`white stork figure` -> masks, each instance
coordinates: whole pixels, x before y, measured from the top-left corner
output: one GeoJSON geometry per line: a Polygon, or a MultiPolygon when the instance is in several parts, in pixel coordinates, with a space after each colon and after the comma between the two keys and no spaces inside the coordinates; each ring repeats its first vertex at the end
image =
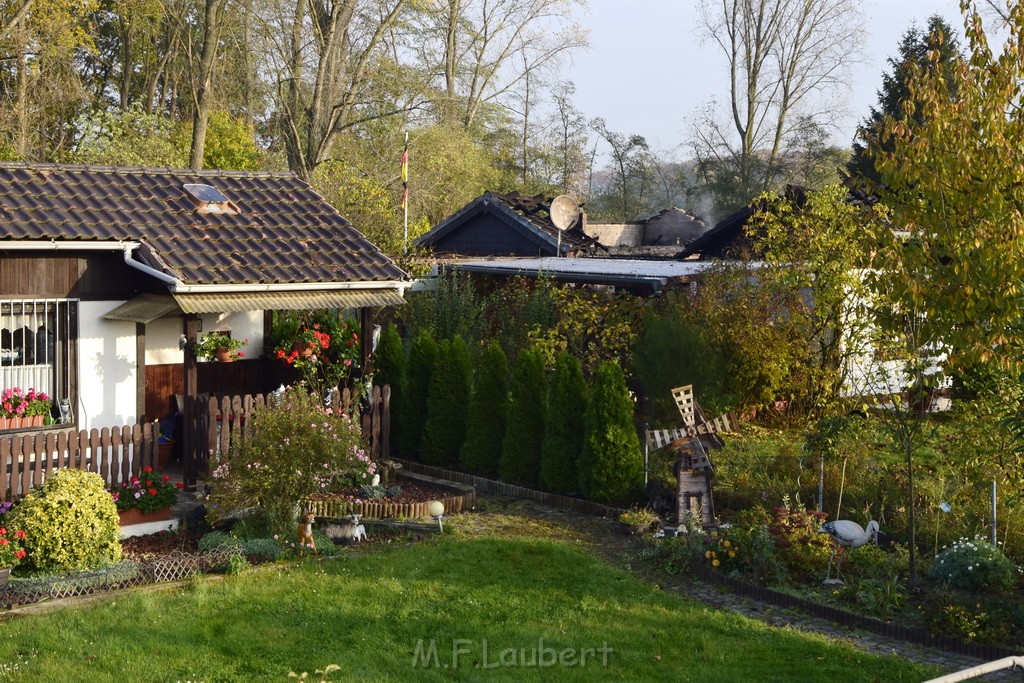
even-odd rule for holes
{"type": "Polygon", "coordinates": [[[873,520],[869,521],[866,530],[855,522],[848,520],[837,520],[824,523],[818,531],[826,534],[835,540],[836,545],[830,558],[826,579],[826,583],[831,582],[830,575],[833,561],[840,548],[857,548],[872,540],[877,546],[879,526],[877,522],[873,520]]]}

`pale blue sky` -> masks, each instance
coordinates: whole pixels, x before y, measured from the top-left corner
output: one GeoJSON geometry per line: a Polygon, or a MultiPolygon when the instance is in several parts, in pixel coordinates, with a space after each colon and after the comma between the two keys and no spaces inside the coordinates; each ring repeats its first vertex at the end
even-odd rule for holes
{"type": "MultiPolygon", "coordinates": [[[[576,106],[589,118],[604,116],[611,131],[644,135],[653,148],[669,150],[686,140],[687,121],[709,97],[726,103],[728,94],[724,59],[715,45],[702,45],[694,31],[698,16],[696,0],[590,0],[590,13],[579,22],[590,29],[590,50],[578,53],[564,74],[577,85],[576,106]]],[[[875,104],[887,58],[895,54],[900,37],[914,22],[923,27],[930,15],[938,13],[962,35],[962,22],[957,0],[863,0],[859,5],[866,18],[865,63],[854,67],[850,87],[846,95],[848,114],[842,117],[835,138],[836,144],[849,145],[857,123],[867,115],[870,106],[875,104]]]]}

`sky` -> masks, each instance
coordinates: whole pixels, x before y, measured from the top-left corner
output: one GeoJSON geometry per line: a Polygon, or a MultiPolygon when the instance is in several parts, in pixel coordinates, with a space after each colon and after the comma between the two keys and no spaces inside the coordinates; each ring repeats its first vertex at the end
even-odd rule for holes
{"type": "MultiPolygon", "coordinates": [[[[694,30],[698,23],[698,0],[590,0],[589,14],[579,22],[590,29],[590,49],[576,55],[563,74],[577,86],[575,105],[589,118],[604,117],[611,131],[645,136],[653,149],[671,150],[687,139],[688,120],[713,96],[721,104],[728,102],[728,83],[724,56],[714,44],[703,44],[694,30]]],[[[833,142],[844,147],[851,143],[856,126],[876,103],[887,58],[896,54],[900,37],[915,22],[922,28],[932,14],[939,14],[961,35],[963,24],[957,0],[861,0],[859,4],[866,19],[864,63],[854,66],[849,87],[845,93],[846,111],[839,119],[833,142]]]]}

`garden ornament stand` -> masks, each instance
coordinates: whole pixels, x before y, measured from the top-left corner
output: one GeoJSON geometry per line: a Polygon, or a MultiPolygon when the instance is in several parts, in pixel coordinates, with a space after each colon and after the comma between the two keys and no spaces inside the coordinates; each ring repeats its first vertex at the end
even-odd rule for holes
{"type": "Polygon", "coordinates": [[[839,562],[836,563],[837,573],[837,579],[831,579],[831,569],[837,554],[842,558],[845,554],[846,548],[858,548],[872,539],[877,546],[879,525],[875,520],[869,521],[866,530],[857,523],[849,520],[836,520],[825,523],[818,531],[826,534],[835,540],[836,544],[829,561],[828,571],[824,583],[830,585],[844,583],[838,578],[839,572],[839,562]]]}

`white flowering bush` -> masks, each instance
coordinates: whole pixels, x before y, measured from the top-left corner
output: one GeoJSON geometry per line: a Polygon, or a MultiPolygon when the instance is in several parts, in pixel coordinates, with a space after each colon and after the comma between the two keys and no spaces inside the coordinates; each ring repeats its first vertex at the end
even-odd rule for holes
{"type": "Polygon", "coordinates": [[[978,535],[972,539],[961,538],[950,546],[944,548],[934,559],[928,571],[929,576],[958,588],[970,589],[995,588],[1011,588],[1016,582],[1020,574],[1020,569],[1008,559],[999,548],[984,540],[978,535]]]}
{"type": "Polygon", "coordinates": [[[250,436],[229,452],[227,458],[212,471],[209,498],[210,517],[215,521],[244,510],[255,510],[263,514],[272,529],[290,536],[294,533],[298,508],[303,500],[315,493],[338,487],[354,487],[368,483],[377,469],[364,450],[359,428],[348,415],[325,409],[316,397],[300,388],[288,390],[279,400],[257,408],[254,412],[250,436]]]}

